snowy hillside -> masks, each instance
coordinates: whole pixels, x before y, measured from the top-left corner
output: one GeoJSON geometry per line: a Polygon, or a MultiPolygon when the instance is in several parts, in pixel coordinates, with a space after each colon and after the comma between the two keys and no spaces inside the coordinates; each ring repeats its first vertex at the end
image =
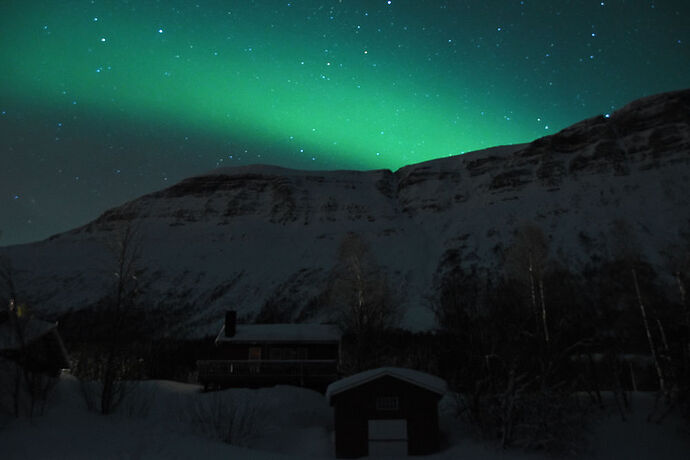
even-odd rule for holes
{"type": "Polygon", "coordinates": [[[408,166],[396,171],[301,171],[269,166],[253,166],[217,169],[112,209],[88,225],[32,244],[3,248],[16,269],[16,285],[45,316],[85,307],[99,299],[112,282],[113,262],[106,248],[120,229],[133,221],[142,237],[142,266],[146,268],[148,303],[183,307],[183,321],[194,336],[216,333],[224,311],[230,307],[251,318],[269,298],[278,299],[294,317],[314,321],[329,317],[326,308],[303,311],[323,290],[336,260],[336,251],[346,232],[361,233],[404,303],[403,325],[414,330],[434,327],[427,300],[443,274],[456,263],[475,268],[500,268],[502,250],[510,245],[517,225],[536,223],[550,239],[552,258],[581,266],[596,257],[606,257],[615,238],[612,222],[625,219],[638,245],[653,263],[661,263],[659,253],[679,239],[679,232],[690,230],[690,90],[652,96],[634,102],[607,117],[590,118],[558,133],[527,144],[499,147],[408,166]]]}

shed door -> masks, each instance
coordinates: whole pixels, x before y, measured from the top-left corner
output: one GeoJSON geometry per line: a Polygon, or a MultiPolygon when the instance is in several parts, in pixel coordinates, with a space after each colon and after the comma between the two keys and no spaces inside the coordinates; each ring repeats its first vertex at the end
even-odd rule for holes
{"type": "Polygon", "coordinates": [[[368,453],[372,456],[388,456],[395,457],[406,456],[408,452],[407,439],[407,420],[403,419],[386,419],[382,420],[368,420],[368,453]]]}

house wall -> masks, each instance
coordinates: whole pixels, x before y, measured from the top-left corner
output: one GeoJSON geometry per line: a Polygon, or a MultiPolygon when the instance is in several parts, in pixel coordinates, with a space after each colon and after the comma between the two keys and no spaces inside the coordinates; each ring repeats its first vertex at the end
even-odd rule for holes
{"type": "MultiPolygon", "coordinates": [[[[323,360],[338,359],[338,343],[299,343],[291,342],[251,343],[243,343],[221,342],[218,347],[218,359],[239,360],[244,360],[248,359],[250,347],[262,347],[261,358],[264,360],[271,359],[271,348],[304,350],[306,356],[292,359],[306,359],[323,360]]],[[[301,350],[298,354],[302,354],[301,350]]]]}
{"type": "Polygon", "coordinates": [[[438,452],[439,446],[438,403],[440,396],[433,392],[390,376],[385,376],[343,392],[333,397],[335,424],[335,441],[336,458],[353,458],[368,455],[368,419],[407,419],[408,452],[412,455],[420,455],[438,452]],[[381,410],[376,407],[377,397],[398,396],[399,410],[381,410]]]}
{"type": "Polygon", "coordinates": [[[345,397],[334,406],[335,451],[337,458],[355,458],[368,455],[368,427],[367,418],[360,413],[360,408],[357,404],[362,402],[357,398],[349,394],[350,397],[345,397]]]}
{"type": "Polygon", "coordinates": [[[259,387],[283,384],[304,386],[323,392],[329,384],[338,378],[339,346],[338,342],[322,343],[286,342],[255,343],[243,342],[239,343],[221,342],[217,346],[210,360],[196,362],[199,373],[199,380],[206,388],[221,387],[259,387]],[[249,360],[249,350],[254,347],[261,347],[260,360],[249,360]],[[240,361],[239,365],[234,364],[223,364],[223,361],[240,361]],[[328,362],[317,362],[321,360],[328,362]]]}

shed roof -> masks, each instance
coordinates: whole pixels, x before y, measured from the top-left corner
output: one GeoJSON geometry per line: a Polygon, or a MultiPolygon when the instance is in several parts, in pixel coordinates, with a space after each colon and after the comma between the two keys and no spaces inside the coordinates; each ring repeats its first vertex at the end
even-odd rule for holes
{"type": "Polygon", "coordinates": [[[436,393],[443,396],[447,390],[447,385],[445,380],[427,373],[405,368],[389,367],[382,367],[369,370],[352,375],[337,381],[329,385],[326,392],[326,396],[330,404],[333,396],[384,376],[390,376],[436,393]]]}
{"type": "Polygon", "coordinates": [[[216,339],[216,343],[225,342],[336,342],[340,340],[342,334],[336,326],[324,324],[306,324],[281,323],[277,324],[245,324],[236,326],[236,332],[234,336],[230,337],[225,337],[225,326],[222,327],[216,339]]]}
{"type": "Polygon", "coordinates": [[[16,350],[23,346],[31,343],[56,328],[57,324],[39,319],[34,317],[22,318],[12,318],[8,315],[6,319],[0,323],[0,350],[16,350]]]}

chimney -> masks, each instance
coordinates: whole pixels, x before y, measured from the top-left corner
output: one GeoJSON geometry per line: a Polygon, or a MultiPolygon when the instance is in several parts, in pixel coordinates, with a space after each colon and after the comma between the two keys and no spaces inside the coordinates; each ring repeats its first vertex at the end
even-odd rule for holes
{"type": "Polygon", "coordinates": [[[236,332],[236,324],[237,312],[233,310],[228,310],[230,311],[226,311],[225,324],[225,337],[234,337],[236,332]]]}

